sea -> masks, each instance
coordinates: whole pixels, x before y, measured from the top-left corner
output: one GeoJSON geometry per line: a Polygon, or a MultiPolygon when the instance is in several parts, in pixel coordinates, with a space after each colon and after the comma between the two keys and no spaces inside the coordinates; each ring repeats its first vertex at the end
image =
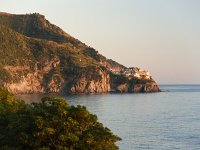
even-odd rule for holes
{"type": "MultiPolygon", "coordinates": [[[[200,150],[200,85],[160,85],[160,87],[163,92],[146,94],[115,94],[93,95],[69,96],[63,96],[71,105],[83,105],[87,107],[90,112],[97,115],[99,120],[115,134],[123,139],[117,143],[120,150],[200,150]]],[[[20,95],[19,97],[29,102],[38,102],[43,95],[20,95]]]]}

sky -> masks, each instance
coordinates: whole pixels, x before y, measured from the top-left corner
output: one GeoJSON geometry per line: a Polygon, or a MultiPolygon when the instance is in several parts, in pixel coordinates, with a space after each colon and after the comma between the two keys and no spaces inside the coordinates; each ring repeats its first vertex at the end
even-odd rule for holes
{"type": "Polygon", "coordinates": [[[0,0],[0,11],[10,13],[21,14],[38,12],[46,16],[46,19],[62,28],[65,31],[76,38],[99,51],[103,55],[116,61],[128,67],[139,67],[149,71],[158,84],[200,84],[200,0],[0,0]]]}

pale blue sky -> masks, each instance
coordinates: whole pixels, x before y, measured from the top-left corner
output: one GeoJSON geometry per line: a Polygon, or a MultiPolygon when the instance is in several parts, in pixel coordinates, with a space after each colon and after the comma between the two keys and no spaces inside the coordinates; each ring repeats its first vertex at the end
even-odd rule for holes
{"type": "Polygon", "coordinates": [[[29,13],[38,12],[45,15],[48,20],[64,29],[68,33],[77,38],[88,45],[92,46],[105,56],[113,59],[127,66],[137,66],[150,71],[152,75],[159,84],[173,83],[184,84],[200,84],[200,4],[200,0],[0,0],[0,11],[11,13],[29,13]]]}

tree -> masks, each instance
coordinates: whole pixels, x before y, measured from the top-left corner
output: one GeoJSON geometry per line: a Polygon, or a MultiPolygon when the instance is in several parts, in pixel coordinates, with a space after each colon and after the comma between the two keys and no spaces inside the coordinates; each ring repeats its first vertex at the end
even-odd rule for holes
{"type": "Polygon", "coordinates": [[[107,149],[112,150],[119,149],[115,144],[116,141],[120,140],[120,138],[112,133],[109,129],[105,127],[100,123],[98,121],[96,115],[90,114],[84,106],[77,106],[77,107],[68,105],[65,99],[56,98],[50,97],[46,97],[42,98],[40,103],[26,104],[24,101],[16,100],[12,94],[5,90],[0,88],[0,149],[20,150],[23,149],[30,149],[50,150],[48,149],[57,150],[97,150],[95,149],[103,150],[107,149]]]}

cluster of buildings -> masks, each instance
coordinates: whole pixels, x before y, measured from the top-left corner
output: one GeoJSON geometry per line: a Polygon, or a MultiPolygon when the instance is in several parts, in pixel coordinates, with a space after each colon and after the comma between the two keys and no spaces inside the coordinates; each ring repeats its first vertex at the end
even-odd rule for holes
{"type": "Polygon", "coordinates": [[[150,80],[151,78],[150,74],[149,72],[139,68],[135,67],[129,67],[131,68],[127,68],[119,72],[118,71],[114,71],[110,70],[115,74],[119,75],[123,75],[127,77],[133,77],[139,79],[143,79],[150,80]]]}

